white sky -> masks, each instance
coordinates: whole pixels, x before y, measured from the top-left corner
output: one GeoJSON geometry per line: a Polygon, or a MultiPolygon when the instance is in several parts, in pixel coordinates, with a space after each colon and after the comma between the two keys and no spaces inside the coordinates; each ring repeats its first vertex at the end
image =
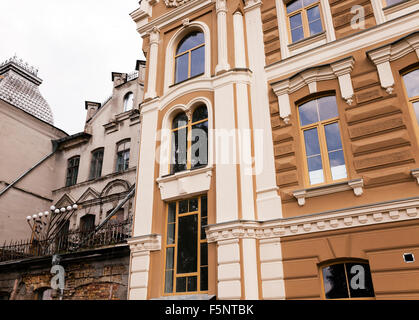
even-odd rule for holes
{"type": "Polygon", "coordinates": [[[83,131],[86,115],[84,101],[102,102],[112,94],[111,72],[134,72],[136,60],[144,58],[141,48],[141,39],[129,14],[138,7],[138,0],[43,0],[39,1],[29,0],[0,0],[0,63],[16,54],[20,58],[39,69],[38,75],[43,81],[40,87],[41,92],[51,106],[54,116],[54,125],[70,134],[83,131]]]}

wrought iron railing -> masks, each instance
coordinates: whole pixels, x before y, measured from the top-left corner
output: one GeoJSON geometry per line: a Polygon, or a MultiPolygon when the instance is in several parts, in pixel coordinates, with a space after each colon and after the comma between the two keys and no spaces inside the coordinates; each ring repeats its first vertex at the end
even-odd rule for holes
{"type": "Polygon", "coordinates": [[[71,231],[64,233],[52,240],[32,240],[11,242],[0,247],[0,262],[13,261],[29,258],[49,256],[92,249],[101,248],[114,245],[126,243],[126,241],[131,235],[132,220],[130,219],[120,223],[116,223],[112,220],[107,222],[99,231],[92,233],[91,230],[81,230],[71,231]]]}

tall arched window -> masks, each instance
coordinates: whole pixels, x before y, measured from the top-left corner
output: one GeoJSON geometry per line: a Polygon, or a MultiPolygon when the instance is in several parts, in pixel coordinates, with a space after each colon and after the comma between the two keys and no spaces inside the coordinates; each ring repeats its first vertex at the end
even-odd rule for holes
{"type": "Polygon", "coordinates": [[[133,109],[134,99],[134,94],[131,92],[130,92],[126,94],[124,98],[124,112],[133,109]]]}
{"type": "Polygon", "coordinates": [[[190,118],[183,112],[177,115],[172,122],[171,166],[170,171],[172,175],[177,172],[198,168],[208,164],[208,111],[206,105],[199,105],[193,112],[190,118]]]}
{"type": "Polygon", "coordinates": [[[409,101],[409,105],[411,105],[411,111],[416,115],[416,119],[419,126],[419,69],[418,69],[411,71],[403,75],[403,78],[407,94],[409,101]]]}
{"type": "Polygon", "coordinates": [[[175,56],[175,83],[178,83],[193,77],[203,74],[205,70],[205,38],[202,32],[195,31],[195,32],[188,34],[179,44],[176,51],[175,56]]]}
{"type": "Polygon", "coordinates": [[[338,110],[335,96],[325,96],[310,101],[299,106],[298,111],[301,129],[305,148],[306,164],[308,171],[308,185],[314,185],[334,182],[347,178],[347,173],[343,148],[340,131],[338,110]]]}

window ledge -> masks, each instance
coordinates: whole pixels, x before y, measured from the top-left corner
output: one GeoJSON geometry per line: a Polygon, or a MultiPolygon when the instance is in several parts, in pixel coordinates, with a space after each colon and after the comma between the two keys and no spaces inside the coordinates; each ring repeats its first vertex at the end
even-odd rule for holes
{"type": "Polygon", "coordinates": [[[211,300],[215,299],[215,295],[201,294],[194,294],[190,295],[181,295],[165,296],[158,298],[150,299],[153,300],[211,300]]]}
{"type": "Polygon", "coordinates": [[[293,195],[298,201],[299,206],[304,206],[306,202],[306,198],[308,198],[330,194],[349,190],[353,190],[354,194],[357,196],[361,196],[363,193],[363,179],[359,179],[355,180],[347,181],[344,182],[317,187],[293,191],[293,195]]]}
{"type": "Polygon", "coordinates": [[[385,15],[393,13],[398,11],[409,7],[419,3],[419,1],[415,0],[414,1],[410,0],[405,0],[403,1],[387,7],[383,8],[383,11],[385,15]]]}
{"type": "Polygon", "coordinates": [[[288,45],[288,47],[291,53],[294,51],[307,46],[311,45],[311,44],[325,40],[326,40],[326,31],[323,31],[323,32],[298,41],[294,43],[288,45]]]}
{"type": "Polygon", "coordinates": [[[160,177],[155,181],[158,183],[161,194],[162,200],[175,200],[184,197],[185,195],[189,195],[198,194],[209,190],[212,176],[212,172],[213,168],[207,166],[199,169],[184,171],[172,175],[160,177]]]}

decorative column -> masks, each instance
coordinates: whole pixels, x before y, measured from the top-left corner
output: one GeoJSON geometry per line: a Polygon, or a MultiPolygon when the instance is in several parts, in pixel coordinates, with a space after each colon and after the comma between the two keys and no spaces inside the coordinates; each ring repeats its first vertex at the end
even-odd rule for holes
{"type": "Polygon", "coordinates": [[[235,67],[238,68],[246,68],[247,64],[246,63],[246,57],[244,33],[243,16],[241,12],[237,11],[238,12],[235,12],[233,16],[234,32],[234,37],[235,59],[235,67]]]}
{"type": "Polygon", "coordinates": [[[218,73],[222,71],[227,71],[230,69],[230,65],[228,64],[227,37],[227,21],[226,12],[227,14],[226,0],[216,0],[217,23],[218,37],[218,63],[214,72],[218,73]]]}
{"type": "Polygon", "coordinates": [[[255,150],[256,186],[258,219],[263,221],[282,217],[282,205],[276,182],[276,173],[274,159],[274,151],[270,115],[268,94],[267,81],[265,70],[265,58],[261,11],[261,0],[247,0],[244,7],[247,36],[249,63],[249,67],[252,71],[251,86],[251,104],[253,123],[253,128],[255,131],[255,137],[257,132],[261,133],[254,142],[255,150]]]}
{"type": "Polygon", "coordinates": [[[155,98],[157,96],[156,91],[157,67],[159,39],[160,37],[160,30],[155,26],[150,32],[149,37],[150,35],[150,41],[149,64],[149,69],[148,76],[147,91],[145,95],[145,99],[155,98]]]}

